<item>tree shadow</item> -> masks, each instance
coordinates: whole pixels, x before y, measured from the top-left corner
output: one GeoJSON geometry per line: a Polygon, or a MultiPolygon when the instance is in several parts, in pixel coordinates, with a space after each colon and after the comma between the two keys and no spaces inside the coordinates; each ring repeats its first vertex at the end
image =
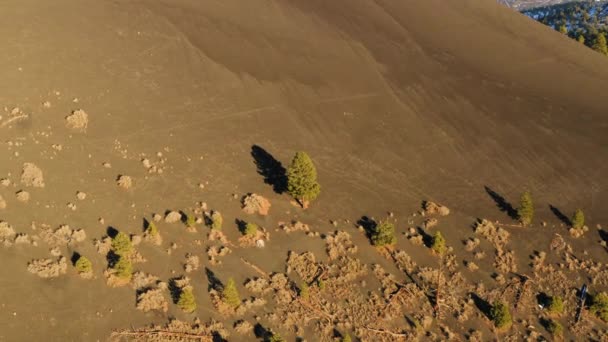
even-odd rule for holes
{"type": "Polygon", "coordinates": [[[275,192],[282,195],[287,189],[287,178],[286,171],[281,162],[274,158],[271,154],[261,147],[257,145],[253,145],[251,149],[251,154],[257,167],[258,174],[262,175],[266,184],[272,185],[275,192]]]}
{"type": "Polygon", "coordinates": [[[537,303],[543,307],[546,307],[550,302],[550,296],[544,292],[540,292],[536,297],[537,301],[537,303]]]}
{"type": "Polygon", "coordinates": [[[367,216],[362,216],[357,222],[357,227],[363,227],[363,228],[368,239],[372,239],[371,238],[375,231],[377,226],[377,222],[373,219],[367,216]]]}
{"type": "Polygon", "coordinates": [[[608,232],[606,230],[602,229],[601,229],[597,231],[602,241],[608,243],[608,232]]]}
{"type": "Polygon", "coordinates": [[[114,239],[119,232],[117,229],[111,226],[110,225],[107,229],[106,233],[110,238],[114,239]]]}
{"type": "Polygon", "coordinates": [[[491,312],[492,306],[489,302],[483,299],[476,294],[474,293],[470,293],[471,297],[473,300],[475,305],[488,319],[492,320],[491,316],[491,312]]]}
{"type": "Polygon", "coordinates": [[[79,260],[81,256],[82,255],[77,252],[74,252],[72,255],[72,256],[70,260],[73,266],[74,265],[75,265],[78,260],[79,260]]]}
{"type": "Polygon", "coordinates": [[[552,205],[549,205],[549,207],[552,213],[561,221],[565,224],[569,226],[571,226],[571,220],[565,215],[557,208],[552,205]]]}
{"type": "Polygon", "coordinates": [[[143,219],[142,225],[144,234],[147,231],[150,226],[150,221],[148,219],[144,218],[143,219]]]}
{"type": "Polygon", "coordinates": [[[266,341],[270,339],[272,336],[272,332],[268,329],[264,327],[259,323],[257,323],[254,327],[254,333],[256,338],[261,339],[263,340],[261,341],[266,341]]]}
{"type": "Polygon", "coordinates": [[[421,227],[417,227],[417,231],[423,238],[423,242],[426,247],[429,248],[432,246],[433,242],[433,237],[429,234],[423,229],[421,227]]]}
{"type": "Polygon", "coordinates": [[[235,224],[236,224],[238,229],[241,234],[245,234],[246,228],[248,223],[243,220],[237,218],[236,220],[235,218],[235,224]]]}
{"type": "Polygon", "coordinates": [[[484,186],[485,190],[488,194],[494,201],[501,212],[505,212],[511,219],[517,220],[518,218],[517,210],[502,196],[487,186],[484,186]]]}
{"type": "Polygon", "coordinates": [[[183,289],[178,286],[177,287],[176,280],[180,280],[180,277],[174,277],[169,280],[168,287],[173,303],[176,304],[178,303],[182,290],[183,289]]]}
{"type": "Polygon", "coordinates": [[[216,276],[214,272],[209,269],[209,268],[205,267],[205,272],[209,283],[208,287],[208,291],[212,289],[216,290],[216,291],[220,292],[222,291],[224,286],[220,279],[216,276]]]}

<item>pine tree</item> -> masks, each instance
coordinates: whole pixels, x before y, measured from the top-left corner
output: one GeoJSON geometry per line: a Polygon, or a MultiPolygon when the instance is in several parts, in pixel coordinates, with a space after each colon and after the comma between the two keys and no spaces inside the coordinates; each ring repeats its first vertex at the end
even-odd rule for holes
{"type": "Polygon", "coordinates": [[[80,256],[74,265],[76,269],[79,273],[88,273],[92,272],[92,265],[91,261],[87,258],[83,256],[80,256]]]}
{"type": "Polygon", "coordinates": [[[241,303],[240,297],[238,291],[236,287],[235,282],[231,277],[227,282],[222,292],[222,297],[224,302],[234,308],[238,307],[241,303]]]}
{"type": "Polygon", "coordinates": [[[583,211],[581,209],[577,209],[573,215],[572,220],[571,218],[572,227],[576,229],[582,229],[585,223],[585,219],[583,211]]]}
{"type": "Polygon", "coordinates": [[[558,29],[559,32],[563,34],[567,34],[568,32],[568,30],[566,26],[565,25],[561,25],[558,29]]]}
{"type": "Polygon", "coordinates": [[[534,214],[534,208],[531,193],[527,191],[522,194],[520,202],[520,206],[517,212],[519,220],[523,226],[529,225],[532,222],[534,214]]]}
{"type": "Polygon", "coordinates": [[[196,310],[197,306],[195,298],[193,292],[193,288],[190,286],[186,286],[181,290],[177,304],[184,312],[190,313],[196,310]]]}
{"type": "Polygon", "coordinates": [[[383,220],[375,226],[374,230],[371,235],[371,240],[373,245],[378,246],[391,245],[396,242],[395,231],[395,225],[387,220],[383,220]]]}
{"type": "Polygon", "coordinates": [[[558,336],[562,336],[564,328],[563,327],[560,323],[554,320],[550,320],[547,324],[547,326],[546,327],[548,332],[557,337],[558,336]]]}
{"type": "Polygon", "coordinates": [[[608,293],[602,292],[593,297],[592,303],[590,307],[590,312],[594,314],[604,321],[608,323],[608,293]]]}
{"type": "Polygon", "coordinates": [[[124,255],[120,255],[118,260],[117,260],[113,266],[113,270],[115,271],[115,275],[120,278],[125,279],[131,279],[133,271],[132,266],[132,264],[128,257],[124,255]]]}
{"type": "Polygon", "coordinates": [[[278,333],[272,332],[272,334],[268,340],[270,342],[285,342],[285,338],[284,340],[278,333]]]}
{"type": "Polygon", "coordinates": [[[584,45],[585,43],[585,38],[582,34],[578,36],[577,41],[582,44],[584,45]]]}
{"type": "Polygon", "coordinates": [[[341,341],[342,342],[352,342],[352,340],[349,334],[345,334],[347,335],[344,335],[341,341]]]}
{"type": "Polygon", "coordinates": [[[547,305],[547,309],[549,313],[554,314],[559,314],[563,313],[564,309],[564,305],[562,297],[556,296],[554,296],[549,298],[547,305]]]}
{"type": "Polygon", "coordinates": [[[447,248],[446,247],[446,242],[440,231],[437,231],[434,235],[432,239],[431,249],[437,254],[442,256],[445,252],[447,248]]]}
{"type": "Polygon", "coordinates": [[[287,171],[288,189],[289,194],[303,207],[306,208],[309,202],[317,198],[320,192],[320,186],[317,181],[317,171],[310,157],[304,152],[297,152],[294,157],[287,171]]]}
{"type": "Polygon", "coordinates": [[[157,227],[154,222],[148,222],[147,225],[147,229],[146,227],[145,233],[153,237],[154,237],[158,236],[159,232],[157,227]]]}
{"type": "Polygon", "coordinates": [[[508,327],[512,325],[512,318],[508,307],[504,302],[497,301],[493,305],[490,311],[490,316],[496,327],[500,329],[508,327]]]}
{"type": "Polygon", "coordinates": [[[303,282],[300,287],[299,294],[300,297],[304,300],[308,300],[309,298],[309,287],[307,283],[305,282],[303,282]]]}
{"type": "Polygon", "coordinates": [[[598,33],[596,37],[595,41],[592,47],[595,51],[599,52],[605,55],[608,55],[608,45],[606,39],[606,37],[604,33],[598,33]]]}
{"type": "Polygon", "coordinates": [[[222,228],[223,222],[223,218],[220,212],[213,210],[209,218],[211,229],[216,230],[221,230],[222,228]]]}
{"type": "Polygon", "coordinates": [[[118,232],[113,238],[111,243],[111,247],[115,254],[120,255],[126,255],[130,254],[133,248],[130,237],[126,234],[122,232],[118,232]]]}
{"type": "Polygon", "coordinates": [[[254,223],[246,223],[246,224],[243,230],[243,235],[250,236],[255,236],[258,230],[258,226],[254,223]]]}

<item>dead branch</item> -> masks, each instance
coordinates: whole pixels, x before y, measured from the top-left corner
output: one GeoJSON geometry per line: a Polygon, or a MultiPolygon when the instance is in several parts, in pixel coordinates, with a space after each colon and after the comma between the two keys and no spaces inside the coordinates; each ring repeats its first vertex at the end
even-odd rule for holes
{"type": "Polygon", "coordinates": [[[261,275],[267,278],[268,280],[270,277],[268,273],[267,273],[257,266],[243,258],[241,258],[241,261],[252,268],[261,275]]]}
{"type": "Polygon", "coordinates": [[[131,336],[140,338],[144,338],[152,336],[180,337],[185,338],[191,339],[198,340],[202,342],[211,342],[212,338],[206,334],[198,334],[182,332],[177,332],[165,330],[141,330],[139,331],[116,331],[112,332],[111,337],[122,336],[131,336]]]}

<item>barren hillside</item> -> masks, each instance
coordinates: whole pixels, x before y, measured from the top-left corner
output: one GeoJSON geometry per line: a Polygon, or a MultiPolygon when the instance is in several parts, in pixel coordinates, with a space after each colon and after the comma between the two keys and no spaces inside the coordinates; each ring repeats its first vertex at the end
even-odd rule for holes
{"type": "MultiPolygon", "coordinates": [[[[278,222],[303,221],[322,234],[337,229],[328,222],[338,219],[360,245],[364,263],[388,264],[352,226],[363,215],[382,217],[390,210],[398,220],[399,246],[409,246],[403,235],[423,199],[447,204],[455,217],[443,234],[458,252],[475,219],[510,220],[497,208],[488,188],[515,205],[524,189],[534,194],[537,218],[534,234],[513,233],[521,265],[526,265],[537,241],[553,236],[539,231],[541,220],[560,225],[550,205],[569,212],[582,207],[594,235],[576,246],[604,259],[595,224],[607,224],[608,101],[603,100],[608,84],[608,59],[550,29],[491,0],[440,1],[358,0],[212,1],[176,0],[138,1],[80,0],[5,0],[0,13],[0,32],[5,52],[1,55],[0,112],[0,178],[9,180],[0,189],[7,206],[0,210],[0,220],[41,240],[33,245],[0,249],[4,265],[0,272],[1,340],[48,339],[89,340],[106,339],[111,330],[164,322],[168,316],[187,317],[172,306],[168,314],[144,314],[135,309],[132,287],[110,288],[103,282],[105,261],[93,244],[113,229],[141,235],[142,218],[169,210],[185,210],[203,218],[201,201],[223,214],[228,237],[237,240],[235,220],[243,217],[238,199],[249,193],[261,193],[273,202],[271,215],[259,219],[275,236],[261,252],[235,250],[217,271],[222,277],[232,271],[240,287],[250,274],[242,271],[241,257],[255,261],[268,272],[283,272],[287,251],[312,246],[309,237],[287,238],[274,231],[278,222]],[[306,151],[316,164],[323,193],[306,212],[291,205],[287,196],[274,193],[258,172],[261,149],[264,158],[287,166],[295,151],[306,151]],[[97,277],[85,284],[74,275],[41,280],[26,270],[29,260],[49,257],[90,254],[97,277]],[[86,240],[57,247],[44,241],[44,225],[55,228],[64,225],[85,230],[86,240]],[[36,176],[25,182],[21,174],[31,162],[44,173],[44,187],[35,186],[36,176]]],[[[208,253],[207,244],[168,225],[160,228],[165,242],[159,250],[146,245],[139,251],[148,261],[140,269],[158,275],[164,281],[180,275],[185,252],[208,253]]],[[[196,314],[201,319],[217,318],[205,290],[212,277],[202,268],[192,275],[194,290],[203,299],[196,314]]],[[[308,327],[297,333],[314,342],[317,331],[308,327]]],[[[421,265],[434,265],[434,258],[423,253],[421,265]]],[[[460,326],[451,322],[459,334],[478,323],[460,326]]],[[[488,265],[480,279],[487,280],[493,272],[488,265]]],[[[325,249],[320,245],[309,248],[320,255],[325,249]]]]}

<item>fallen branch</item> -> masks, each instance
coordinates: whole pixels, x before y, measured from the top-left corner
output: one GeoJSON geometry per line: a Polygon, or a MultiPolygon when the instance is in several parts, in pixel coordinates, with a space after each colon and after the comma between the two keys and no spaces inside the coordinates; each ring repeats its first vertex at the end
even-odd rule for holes
{"type": "Polygon", "coordinates": [[[182,332],[178,332],[163,330],[145,330],[141,331],[118,331],[112,332],[111,337],[122,336],[131,336],[143,338],[151,336],[179,337],[198,340],[202,342],[211,342],[212,338],[208,335],[190,333],[182,332]]]}
{"type": "Polygon", "coordinates": [[[270,278],[269,274],[262,270],[262,269],[255,265],[243,258],[241,258],[241,261],[252,268],[257,272],[265,277],[269,279],[270,278]]]}
{"type": "Polygon", "coordinates": [[[0,124],[0,128],[6,127],[7,126],[11,124],[12,122],[17,121],[21,119],[25,119],[29,117],[27,114],[21,114],[23,115],[16,116],[11,118],[0,124]]]}
{"type": "Polygon", "coordinates": [[[383,334],[387,334],[396,337],[408,337],[408,334],[402,333],[395,333],[387,330],[381,329],[377,329],[366,327],[362,327],[365,329],[374,332],[383,334]]]}

